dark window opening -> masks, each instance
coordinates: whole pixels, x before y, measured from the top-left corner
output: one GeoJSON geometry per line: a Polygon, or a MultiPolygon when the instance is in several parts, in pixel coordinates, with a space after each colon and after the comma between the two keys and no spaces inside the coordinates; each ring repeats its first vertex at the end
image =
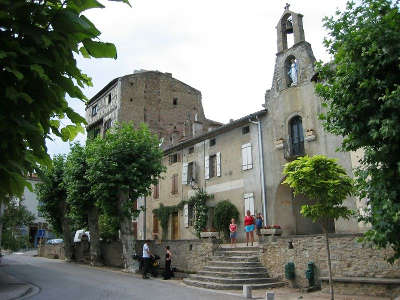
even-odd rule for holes
{"type": "Polygon", "coordinates": [[[290,120],[290,138],[291,154],[294,156],[304,155],[304,137],[302,124],[302,120],[300,116],[297,116],[290,120]]]}
{"type": "Polygon", "coordinates": [[[133,100],[134,99],[130,98],[130,102],[133,102],[133,100]]]}
{"type": "Polygon", "coordinates": [[[104,123],[104,132],[106,132],[110,127],[111,129],[112,120],[110,119],[108,120],[104,123]]]}
{"type": "Polygon", "coordinates": [[[95,128],[93,133],[93,137],[96,138],[99,134],[100,136],[100,128],[95,128]]]}
{"type": "Polygon", "coordinates": [[[189,155],[190,154],[194,153],[194,147],[190,147],[188,151],[189,155]]]}
{"type": "Polygon", "coordinates": [[[173,105],[175,105],[175,107],[178,103],[178,98],[173,98],[173,105]]]}
{"type": "Polygon", "coordinates": [[[249,133],[250,131],[250,127],[248,126],[246,126],[242,128],[242,133],[243,135],[249,133]]]}
{"type": "Polygon", "coordinates": [[[92,107],[91,115],[94,116],[97,114],[97,104],[92,107]]]}
{"type": "Polygon", "coordinates": [[[216,143],[216,139],[214,138],[215,139],[211,139],[210,142],[210,147],[215,145],[216,143]]]}
{"type": "Polygon", "coordinates": [[[174,174],[172,177],[172,188],[171,193],[173,194],[177,194],[178,192],[178,174],[174,174]]]}
{"type": "Polygon", "coordinates": [[[172,164],[176,163],[176,162],[180,161],[180,157],[178,153],[176,153],[169,156],[169,163],[172,164]]]}
{"type": "Polygon", "coordinates": [[[111,104],[111,92],[108,96],[108,104],[111,104]]]}
{"type": "MultiPolygon", "coordinates": [[[[189,226],[193,226],[194,216],[194,212],[193,205],[188,205],[188,224],[189,226]]],[[[191,244],[190,246],[192,246],[191,244]]]]}
{"type": "Polygon", "coordinates": [[[188,182],[191,182],[194,178],[194,162],[190,162],[189,164],[188,162],[187,178],[188,182]]]}
{"type": "Polygon", "coordinates": [[[216,155],[213,155],[209,157],[209,178],[215,177],[216,176],[217,166],[217,162],[216,155]]]}

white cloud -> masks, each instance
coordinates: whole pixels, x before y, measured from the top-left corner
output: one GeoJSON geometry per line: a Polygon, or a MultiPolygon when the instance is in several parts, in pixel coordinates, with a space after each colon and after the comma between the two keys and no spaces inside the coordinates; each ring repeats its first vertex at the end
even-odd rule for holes
{"type": "MultiPolygon", "coordinates": [[[[115,43],[118,50],[118,60],[78,58],[78,65],[85,73],[92,77],[94,86],[85,90],[89,98],[115,77],[132,73],[136,69],[158,70],[172,73],[174,77],[200,90],[203,96],[203,104],[207,117],[227,123],[230,118],[237,118],[256,111],[262,108],[265,90],[270,88],[274,69],[276,49],[276,25],[283,11],[286,1],[280,0],[276,1],[254,0],[245,2],[236,0],[205,0],[201,1],[185,0],[131,0],[133,8],[120,3],[105,1],[106,9],[92,9],[86,14],[102,33],[101,40],[115,43]]],[[[346,0],[328,1],[316,1],[292,0],[290,10],[304,14],[303,20],[306,40],[312,44],[315,58],[326,60],[330,59],[322,46],[323,37],[327,34],[322,27],[322,17],[333,15],[337,7],[344,9],[346,0]]],[[[57,142],[48,144],[49,153],[68,152],[68,143],[57,142]]],[[[84,103],[73,103],[74,107],[79,113],[84,114],[84,103]]]]}

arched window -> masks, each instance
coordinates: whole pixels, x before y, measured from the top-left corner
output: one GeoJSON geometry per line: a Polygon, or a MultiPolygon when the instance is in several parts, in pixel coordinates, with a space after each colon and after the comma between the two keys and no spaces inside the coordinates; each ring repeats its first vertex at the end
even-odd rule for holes
{"type": "Polygon", "coordinates": [[[299,73],[298,71],[299,67],[298,60],[292,55],[291,55],[286,58],[284,65],[285,74],[286,82],[286,86],[289,87],[298,85],[299,73]]]}
{"type": "Polygon", "coordinates": [[[291,154],[294,156],[299,156],[304,155],[304,137],[302,124],[302,120],[300,116],[295,116],[295,117],[291,119],[289,124],[290,126],[290,138],[291,154]]]}

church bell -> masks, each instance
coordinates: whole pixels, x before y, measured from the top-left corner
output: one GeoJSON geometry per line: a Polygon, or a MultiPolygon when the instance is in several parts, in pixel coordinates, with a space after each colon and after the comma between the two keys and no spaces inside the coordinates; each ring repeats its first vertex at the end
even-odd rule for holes
{"type": "Polygon", "coordinates": [[[286,33],[289,34],[293,33],[293,25],[291,19],[287,19],[285,29],[286,33]]]}

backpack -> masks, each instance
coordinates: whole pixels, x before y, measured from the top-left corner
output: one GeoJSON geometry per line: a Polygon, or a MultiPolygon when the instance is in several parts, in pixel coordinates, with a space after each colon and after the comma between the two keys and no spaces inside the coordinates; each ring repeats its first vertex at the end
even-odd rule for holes
{"type": "Polygon", "coordinates": [[[263,227],[262,226],[262,222],[263,223],[261,218],[257,218],[255,224],[256,222],[256,227],[259,228],[263,227]]]}

